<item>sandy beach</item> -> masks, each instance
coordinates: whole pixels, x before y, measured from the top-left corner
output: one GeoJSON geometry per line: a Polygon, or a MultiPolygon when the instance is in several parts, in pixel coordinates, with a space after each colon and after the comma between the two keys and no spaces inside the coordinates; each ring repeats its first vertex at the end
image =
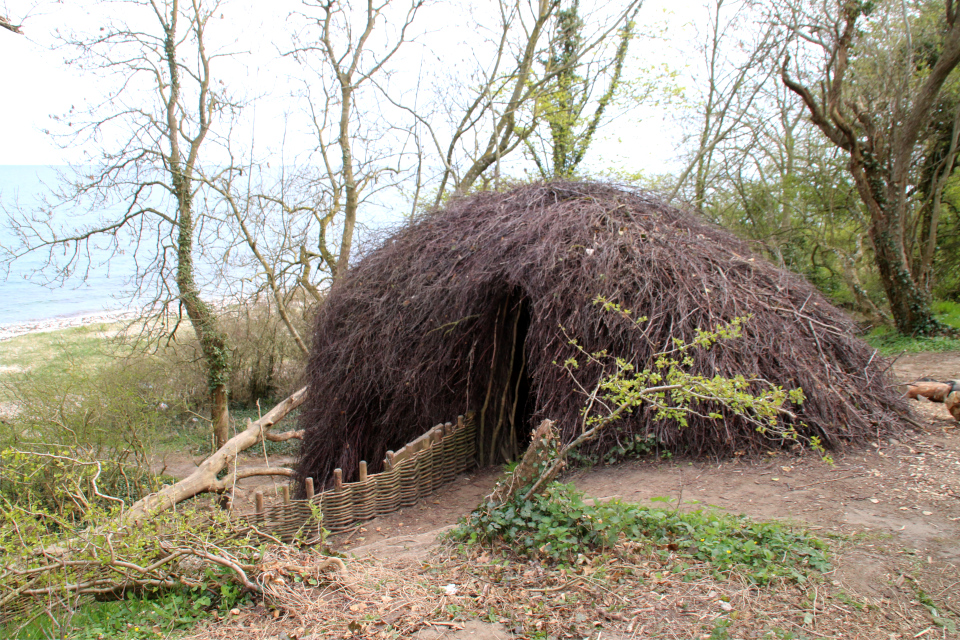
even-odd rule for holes
{"type": "Polygon", "coordinates": [[[64,317],[60,317],[17,323],[0,324],[0,342],[25,334],[56,331],[69,328],[101,323],[116,323],[136,318],[140,312],[131,310],[118,310],[64,317]]]}

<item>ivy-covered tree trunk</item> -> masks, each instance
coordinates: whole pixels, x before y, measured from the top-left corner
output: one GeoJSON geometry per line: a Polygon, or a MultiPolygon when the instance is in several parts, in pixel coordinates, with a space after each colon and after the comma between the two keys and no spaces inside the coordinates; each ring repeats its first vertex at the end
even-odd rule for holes
{"type": "MultiPolygon", "coordinates": [[[[870,220],[869,234],[874,248],[874,257],[898,332],[908,335],[928,335],[944,329],[934,316],[921,274],[912,273],[905,245],[905,223],[910,195],[918,181],[915,160],[917,153],[930,138],[932,115],[943,86],[960,63],[960,5],[948,0],[943,4],[934,49],[937,53],[923,65],[923,73],[917,73],[917,64],[903,64],[881,67],[879,73],[891,74],[888,93],[882,96],[888,105],[895,105],[895,112],[876,108],[882,102],[874,95],[862,93],[863,77],[847,78],[851,56],[862,62],[877,63],[867,59],[870,30],[862,27],[860,18],[878,19],[877,11],[890,11],[899,18],[902,7],[893,3],[875,3],[843,2],[836,0],[831,11],[812,14],[798,22],[793,16],[784,25],[799,39],[819,43],[824,49],[826,64],[818,73],[818,85],[814,90],[790,76],[790,57],[786,57],[780,70],[783,83],[803,101],[811,120],[832,143],[849,154],[849,169],[870,220]],[[811,39],[808,32],[821,34],[811,39]]],[[[914,51],[909,48],[902,52],[912,60],[914,51]]],[[[791,9],[799,9],[800,3],[793,3],[791,9]]]]}
{"type": "Polygon", "coordinates": [[[918,283],[911,271],[904,245],[902,202],[896,193],[888,193],[884,186],[891,183],[890,177],[879,175],[881,171],[871,167],[863,159],[851,158],[850,168],[861,199],[867,208],[871,222],[868,232],[874,249],[874,260],[882,282],[898,332],[905,335],[923,335],[934,333],[939,326],[932,311],[928,294],[918,283]]]}
{"type": "Polygon", "coordinates": [[[556,9],[554,32],[551,38],[549,58],[546,62],[545,74],[553,78],[540,102],[540,109],[549,127],[552,168],[548,168],[529,145],[535,162],[543,177],[570,179],[574,177],[589,148],[606,111],[620,88],[625,61],[634,28],[633,19],[640,7],[640,3],[631,4],[624,15],[623,25],[618,32],[618,45],[612,59],[604,64],[602,71],[610,71],[610,80],[596,104],[592,114],[587,114],[587,108],[602,78],[602,74],[594,72],[581,60],[584,54],[583,21],[579,15],[579,0],[572,0],[566,8],[556,9]]]}
{"type": "Polygon", "coordinates": [[[193,256],[194,248],[195,216],[193,195],[194,175],[200,147],[209,129],[209,117],[214,105],[209,95],[209,64],[203,45],[203,23],[199,19],[194,28],[197,34],[203,70],[200,88],[199,128],[196,136],[190,139],[186,150],[181,148],[180,140],[182,133],[179,123],[181,110],[180,101],[181,81],[176,49],[177,43],[178,3],[174,0],[165,29],[164,51],[170,79],[166,101],[166,134],[169,141],[170,151],[166,161],[176,208],[177,242],[177,258],[176,281],[180,303],[186,312],[200,344],[207,371],[215,449],[219,449],[228,440],[229,430],[228,381],[230,371],[227,338],[220,328],[213,308],[202,299],[196,282],[193,256]]]}

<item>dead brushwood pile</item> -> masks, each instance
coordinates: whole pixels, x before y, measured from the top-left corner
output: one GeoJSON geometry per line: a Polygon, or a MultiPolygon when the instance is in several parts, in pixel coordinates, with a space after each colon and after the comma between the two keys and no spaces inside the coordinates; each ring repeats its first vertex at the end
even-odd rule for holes
{"type": "MultiPolygon", "coordinates": [[[[517,457],[531,428],[545,417],[555,421],[565,443],[582,430],[583,389],[592,389],[605,371],[598,365],[580,366],[575,380],[559,365],[577,354],[572,337],[588,352],[606,351],[643,368],[675,338],[690,340],[698,328],[710,329],[735,318],[749,316],[742,337],[695,354],[692,372],[708,376],[755,376],[789,389],[802,387],[806,395],[795,424],[801,440],[817,435],[828,448],[899,431],[907,408],[884,374],[888,365],[853,334],[854,323],[801,278],[756,257],[741,240],[693,215],[667,206],[648,194],[609,185],[592,183],[550,183],[462,198],[406,227],[362,259],[331,291],[317,318],[313,350],[307,373],[310,391],[299,419],[305,432],[297,471],[299,478],[328,479],[338,466],[350,480],[364,459],[376,470],[386,454],[434,425],[471,409],[478,414],[478,462],[484,464],[517,457]],[[600,295],[648,320],[640,326],[593,303],[600,295]]],[[[660,446],[679,453],[720,455],[792,444],[771,442],[742,417],[729,414],[722,420],[691,416],[687,427],[655,418],[649,409],[626,416],[588,446],[601,452],[636,436],[655,436],[660,446]]]]}

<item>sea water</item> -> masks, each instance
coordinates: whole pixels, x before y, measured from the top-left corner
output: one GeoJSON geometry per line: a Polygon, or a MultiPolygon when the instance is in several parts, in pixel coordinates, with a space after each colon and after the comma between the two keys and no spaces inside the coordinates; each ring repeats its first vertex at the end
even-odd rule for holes
{"type": "MultiPolygon", "coordinates": [[[[42,250],[24,254],[0,268],[0,324],[15,323],[51,318],[75,316],[125,308],[131,304],[131,297],[124,294],[134,273],[134,263],[131,255],[115,255],[95,243],[90,245],[90,260],[81,262],[82,268],[61,282],[56,281],[56,270],[45,267],[50,256],[62,264],[67,256],[62,248],[56,248],[52,253],[42,250]]],[[[16,251],[18,244],[16,236],[11,230],[8,217],[36,213],[43,204],[43,199],[57,184],[60,167],[2,165],[0,169],[0,261],[9,256],[7,251],[16,251]]],[[[53,225],[67,224],[78,227],[95,222],[97,213],[60,208],[49,221],[53,225]]]]}

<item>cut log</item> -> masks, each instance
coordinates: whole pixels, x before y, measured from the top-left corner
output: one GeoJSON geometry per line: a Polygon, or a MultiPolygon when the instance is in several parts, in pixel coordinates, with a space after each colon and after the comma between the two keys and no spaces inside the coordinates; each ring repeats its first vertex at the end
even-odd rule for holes
{"type": "Polygon", "coordinates": [[[910,399],[918,399],[923,396],[933,402],[944,403],[954,419],[960,422],[960,380],[953,380],[945,382],[941,382],[928,378],[924,378],[908,385],[906,397],[910,399]]]}
{"type": "Polygon", "coordinates": [[[948,410],[954,419],[958,422],[960,422],[960,389],[953,391],[946,397],[945,402],[948,410]]]}
{"type": "Polygon", "coordinates": [[[924,397],[934,402],[943,403],[948,395],[955,390],[960,390],[960,381],[955,380],[946,382],[941,382],[928,378],[924,378],[908,385],[908,389],[906,395],[907,399],[919,399],[919,397],[924,397]]]}

